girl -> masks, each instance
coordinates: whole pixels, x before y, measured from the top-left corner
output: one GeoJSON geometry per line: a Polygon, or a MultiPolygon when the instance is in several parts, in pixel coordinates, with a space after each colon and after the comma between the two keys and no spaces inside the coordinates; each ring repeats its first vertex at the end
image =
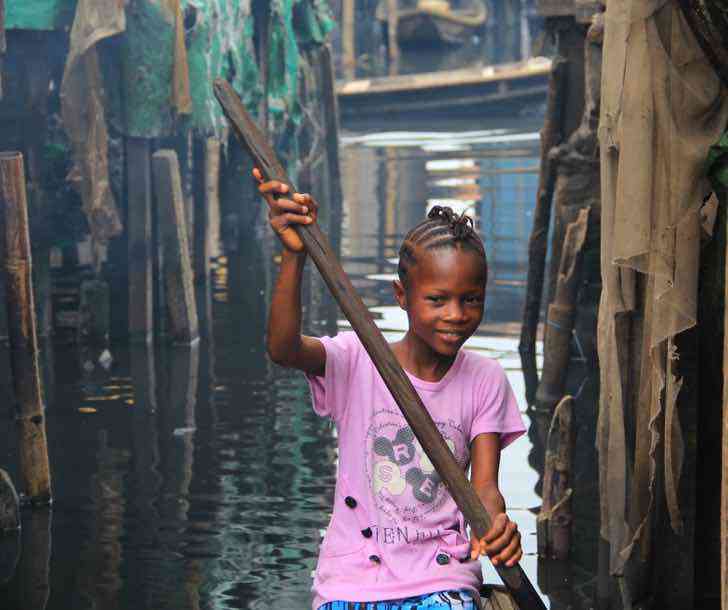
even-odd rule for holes
{"type": "Polygon", "coordinates": [[[471,480],[494,524],[484,538],[467,540],[463,517],[408,426],[356,335],[350,331],[322,339],[301,335],[300,283],[305,259],[304,245],[291,226],[316,222],[316,205],[308,195],[294,194],[290,199],[287,186],[276,181],[264,182],[257,168],[253,173],[269,206],[270,224],[284,245],[279,275],[271,303],[268,331],[268,353],[275,363],[304,371],[310,384],[315,413],[333,419],[338,431],[339,461],[333,514],[321,547],[313,587],[313,610],[363,609],[380,610],[480,608],[479,589],[483,579],[478,556],[488,554],[493,564],[514,565],[521,557],[520,533],[504,513],[505,503],[498,487],[499,451],[524,432],[515,397],[498,362],[460,348],[478,327],[483,315],[487,268],[483,245],[469,218],[455,215],[449,208],[434,207],[427,219],[410,231],[401,247],[397,281],[393,283],[395,298],[407,315],[410,327],[402,340],[390,345],[463,470],[471,465],[471,480]]]}

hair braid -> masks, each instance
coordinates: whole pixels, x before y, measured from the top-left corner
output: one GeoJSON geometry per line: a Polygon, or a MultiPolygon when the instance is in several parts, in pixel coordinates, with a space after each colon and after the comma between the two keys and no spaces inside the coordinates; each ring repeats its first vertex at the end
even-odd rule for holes
{"type": "Polygon", "coordinates": [[[458,215],[450,207],[434,206],[430,211],[425,219],[408,232],[405,237],[399,252],[398,274],[401,281],[406,284],[410,268],[417,264],[416,249],[458,248],[459,247],[474,251],[481,256],[487,273],[487,262],[483,242],[475,230],[472,218],[462,214],[458,215]]]}

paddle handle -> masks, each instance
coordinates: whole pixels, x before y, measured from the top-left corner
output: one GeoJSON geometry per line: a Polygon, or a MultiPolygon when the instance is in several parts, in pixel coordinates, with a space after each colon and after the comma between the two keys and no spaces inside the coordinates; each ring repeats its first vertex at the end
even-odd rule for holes
{"type": "MultiPolygon", "coordinates": [[[[449,449],[407,375],[402,368],[343,269],[327,238],[316,223],[309,225],[293,225],[307,251],[373,362],[407,422],[476,536],[481,538],[490,529],[491,520],[475,491],[449,449]]],[[[217,80],[214,86],[215,94],[240,141],[249,152],[266,180],[276,180],[286,184],[295,193],[295,188],[274,152],[244,108],[240,99],[227,81],[217,80]]],[[[520,566],[508,567],[500,565],[495,567],[512,596],[522,610],[546,610],[544,604],[520,566]]]]}

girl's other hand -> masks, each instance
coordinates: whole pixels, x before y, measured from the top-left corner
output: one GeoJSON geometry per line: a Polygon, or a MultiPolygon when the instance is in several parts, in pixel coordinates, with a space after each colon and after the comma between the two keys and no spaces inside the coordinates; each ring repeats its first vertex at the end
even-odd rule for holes
{"type": "Polygon", "coordinates": [[[509,567],[514,566],[522,558],[521,537],[516,524],[504,513],[499,513],[493,521],[491,528],[482,539],[471,537],[471,559],[476,559],[482,555],[487,555],[494,566],[504,564],[509,567]]]}
{"type": "Polygon", "coordinates": [[[303,253],[305,249],[304,245],[297,233],[292,229],[292,225],[309,225],[316,221],[317,213],[317,206],[314,200],[307,194],[294,193],[291,198],[283,197],[289,194],[289,186],[276,180],[265,182],[259,168],[253,168],[253,175],[259,184],[258,189],[268,204],[269,208],[269,221],[272,228],[286,249],[295,253],[303,253]]]}

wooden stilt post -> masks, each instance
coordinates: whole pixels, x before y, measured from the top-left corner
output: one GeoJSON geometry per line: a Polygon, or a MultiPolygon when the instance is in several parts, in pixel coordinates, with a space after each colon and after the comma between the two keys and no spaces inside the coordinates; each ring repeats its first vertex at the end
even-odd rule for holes
{"type": "Polygon", "coordinates": [[[126,141],[128,217],[127,226],[128,233],[129,281],[129,340],[135,343],[148,343],[152,340],[153,326],[153,286],[152,257],[153,247],[151,242],[152,232],[151,180],[150,157],[150,141],[142,138],[128,137],[126,141]]]}
{"type": "Polygon", "coordinates": [[[198,323],[191,264],[188,245],[183,196],[177,154],[171,150],[160,150],[153,155],[154,182],[157,201],[160,207],[161,233],[163,248],[163,271],[170,325],[170,334],[175,343],[188,344],[198,339],[198,323]]]}
{"type": "Polygon", "coordinates": [[[342,35],[343,74],[346,81],[354,80],[356,76],[356,56],[355,33],[355,0],[342,0],[342,35]]]}
{"type": "MultiPolygon", "coordinates": [[[[723,370],[723,415],[721,493],[721,569],[720,576],[721,588],[721,610],[728,610],[728,306],[725,305],[723,370]]],[[[728,264],[726,264],[726,296],[724,304],[728,305],[728,264]]]]}
{"type": "Polygon", "coordinates": [[[18,495],[8,473],[4,470],[0,469],[0,537],[6,532],[20,528],[20,507],[18,495]]]}
{"type": "Polygon", "coordinates": [[[572,460],[574,437],[573,397],[566,395],[555,409],[548,435],[542,496],[543,500],[541,511],[537,520],[538,550],[540,557],[549,557],[562,560],[567,559],[570,551],[570,539],[572,518],[571,501],[573,480],[572,469],[572,460]]]}
{"type": "Polygon", "coordinates": [[[205,190],[208,208],[208,214],[209,226],[208,230],[209,236],[209,256],[214,257],[221,255],[220,236],[220,173],[221,145],[219,140],[213,137],[206,140],[205,190]]]}
{"type": "Polygon", "coordinates": [[[200,337],[208,338],[211,334],[212,324],[212,304],[210,266],[210,236],[209,207],[207,197],[206,181],[207,167],[207,150],[205,140],[196,138],[193,145],[193,186],[194,208],[194,274],[200,337]]]}
{"type": "Polygon", "coordinates": [[[325,131],[325,147],[326,165],[328,172],[328,180],[330,227],[330,241],[335,251],[339,251],[341,236],[343,196],[339,151],[339,113],[335,87],[335,78],[331,50],[328,45],[323,45],[320,51],[319,60],[322,104],[322,114],[325,131]]]}
{"type": "Polygon", "coordinates": [[[388,58],[388,71],[390,75],[394,75],[398,74],[399,66],[399,49],[397,32],[398,24],[398,0],[387,0],[388,58]]]}
{"type": "Polygon", "coordinates": [[[3,218],[3,250],[6,285],[6,296],[14,389],[17,402],[17,418],[19,434],[21,490],[36,504],[45,504],[51,501],[51,483],[45,424],[44,401],[40,369],[31,267],[32,266],[23,158],[21,153],[0,153],[0,212],[3,218]]]}

